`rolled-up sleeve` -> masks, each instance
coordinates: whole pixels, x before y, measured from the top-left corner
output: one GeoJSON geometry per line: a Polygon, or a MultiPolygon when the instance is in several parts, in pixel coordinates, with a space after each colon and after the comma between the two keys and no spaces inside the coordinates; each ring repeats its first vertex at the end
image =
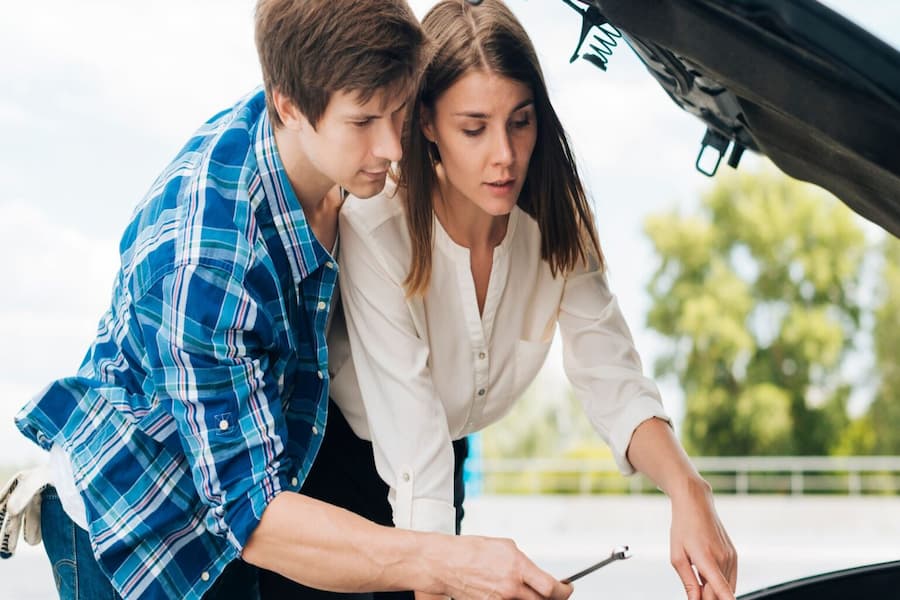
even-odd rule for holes
{"type": "Polygon", "coordinates": [[[560,306],[559,322],[563,345],[565,371],[593,426],[610,447],[619,468],[624,474],[634,473],[634,469],[627,459],[626,454],[634,430],[645,420],[656,417],[672,424],[663,407],[657,385],[643,374],[641,361],[615,296],[610,292],[606,277],[597,265],[573,270],[567,277],[560,306]]]}
{"type": "Polygon", "coordinates": [[[259,522],[265,508],[278,493],[287,488],[286,465],[281,463],[287,433],[276,382],[271,371],[267,349],[272,342],[273,328],[252,291],[226,271],[204,266],[184,265],[159,278],[134,304],[145,340],[155,394],[174,418],[199,497],[211,508],[207,526],[213,534],[223,535],[240,551],[259,522]]]}
{"type": "Polygon", "coordinates": [[[455,512],[453,504],[454,459],[446,412],[433,383],[429,365],[429,346],[419,334],[407,299],[400,279],[390,274],[368,232],[360,231],[348,214],[341,214],[341,292],[354,364],[374,450],[376,469],[390,489],[389,497],[396,527],[455,534],[455,512]]]}

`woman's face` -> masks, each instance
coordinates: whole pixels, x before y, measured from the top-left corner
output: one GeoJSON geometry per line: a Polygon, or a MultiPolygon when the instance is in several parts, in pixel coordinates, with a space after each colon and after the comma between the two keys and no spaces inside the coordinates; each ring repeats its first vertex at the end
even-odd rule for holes
{"type": "Polygon", "coordinates": [[[423,130],[427,138],[437,144],[444,172],[452,193],[459,199],[467,199],[489,215],[498,216],[508,214],[516,204],[524,181],[537,136],[536,114],[533,95],[529,86],[515,80],[478,70],[472,70],[460,78],[437,99],[432,112],[423,112],[423,130]]]}

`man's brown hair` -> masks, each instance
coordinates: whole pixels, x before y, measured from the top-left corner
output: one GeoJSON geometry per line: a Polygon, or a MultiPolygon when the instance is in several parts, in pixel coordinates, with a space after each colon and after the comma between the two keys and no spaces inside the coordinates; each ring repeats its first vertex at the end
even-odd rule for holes
{"type": "Polygon", "coordinates": [[[258,0],[256,9],[255,36],[262,71],[269,114],[274,126],[282,126],[282,121],[275,110],[272,94],[276,90],[289,98],[315,128],[334,92],[356,92],[361,102],[367,102],[380,90],[387,89],[389,98],[393,90],[404,91],[414,84],[420,69],[424,36],[416,18],[405,0],[258,0]]]}

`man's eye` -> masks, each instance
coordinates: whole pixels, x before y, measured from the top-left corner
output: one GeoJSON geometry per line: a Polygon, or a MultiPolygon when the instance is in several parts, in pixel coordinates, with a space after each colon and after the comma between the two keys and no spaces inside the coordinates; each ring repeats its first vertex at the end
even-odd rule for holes
{"type": "Polygon", "coordinates": [[[479,135],[483,132],[484,128],[485,127],[480,127],[482,128],[472,129],[464,129],[462,130],[463,134],[469,137],[475,137],[479,135]]]}
{"type": "Polygon", "coordinates": [[[353,120],[353,124],[357,127],[365,127],[371,124],[372,120],[370,119],[364,119],[366,120],[354,121],[353,120]]]}

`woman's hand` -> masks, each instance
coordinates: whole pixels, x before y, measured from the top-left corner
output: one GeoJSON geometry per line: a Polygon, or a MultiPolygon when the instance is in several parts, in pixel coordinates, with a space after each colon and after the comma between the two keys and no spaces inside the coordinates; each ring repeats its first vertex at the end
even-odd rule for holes
{"type": "Polygon", "coordinates": [[[672,523],[670,535],[671,561],[683,583],[689,600],[733,600],[737,577],[737,561],[735,549],[716,513],[710,486],[696,471],[668,424],[661,419],[651,418],[641,423],[634,431],[627,453],[627,458],[636,469],[650,477],[670,498],[672,506],[672,523]],[[694,572],[695,567],[700,578],[694,572]]]}
{"type": "Polygon", "coordinates": [[[737,553],[715,510],[711,488],[706,482],[698,477],[689,479],[683,489],[670,493],[672,508],[672,522],[670,536],[671,562],[682,581],[689,600],[733,600],[737,578],[737,553]],[[698,580],[693,568],[700,575],[698,580]]]}

